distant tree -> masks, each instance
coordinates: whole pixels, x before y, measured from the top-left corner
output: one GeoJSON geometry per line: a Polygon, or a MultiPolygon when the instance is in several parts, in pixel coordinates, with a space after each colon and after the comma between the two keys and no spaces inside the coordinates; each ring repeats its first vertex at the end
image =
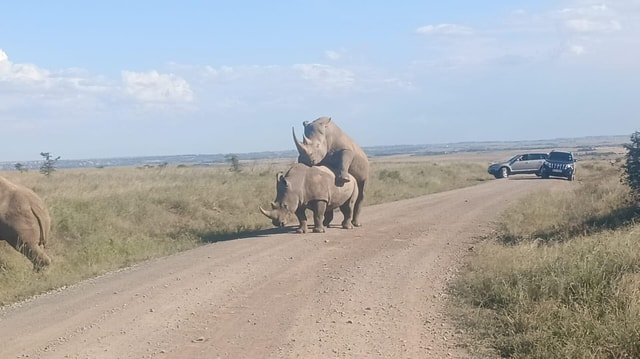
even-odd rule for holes
{"type": "Polygon", "coordinates": [[[230,171],[235,172],[240,172],[241,170],[239,159],[237,154],[229,154],[225,156],[225,159],[229,162],[231,166],[230,171]]]}
{"type": "Polygon", "coordinates": [[[636,200],[640,200],[640,132],[637,131],[631,135],[631,144],[625,144],[624,147],[627,151],[625,157],[624,172],[621,180],[629,186],[636,200]]]}
{"type": "Polygon", "coordinates": [[[22,173],[22,172],[26,172],[29,170],[21,163],[16,163],[14,166],[16,169],[17,170],[22,173]]]}
{"type": "Polygon", "coordinates": [[[50,152],[41,152],[40,154],[44,159],[44,161],[40,168],[40,173],[44,174],[45,176],[49,176],[57,169],[55,168],[57,161],[61,158],[60,156],[54,157],[53,156],[50,152]]]}

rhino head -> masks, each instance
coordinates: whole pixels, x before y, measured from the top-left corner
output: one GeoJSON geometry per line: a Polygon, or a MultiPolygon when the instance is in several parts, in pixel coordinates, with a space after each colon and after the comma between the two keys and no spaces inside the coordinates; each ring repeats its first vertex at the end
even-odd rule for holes
{"type": "Polygon", "coordinates": [[[311,166],[316,165],[324,159],[328,152],[329,145],[327,139],[327,128],[331,122],[331,117],[321,117],[311,123],[307,121],[303,122],[304,129],[303,140],[301,143],[295,135],[295,131],[292,127],[293,138],[299,153],[299,162],[304,163],[311,166]]]}
{"type": "Polygon", "coordinates": [[[267,217],[272,220],[272,224],[277,227],[285,227],[289,223],[290,223],[293,212],[288,209],[286,204],[279,204],[275,202],[271,202],[271,209],[269,212],[261,207],[260,208],[261,213],[267,217]]]}
{"type": "Polygon", "coordinates": [[[293,193],[290,193],[290,185],[282,173],[278,173],[276,176],[276,184],[277,194],[276,201],[271,202],[271,210],[267,211],[260,206],[261,213],[272,220],[273,225],[277,227],[284,227],[289,223],[290,223],[296,209],[287,203],[291,201],[293,193]]]}

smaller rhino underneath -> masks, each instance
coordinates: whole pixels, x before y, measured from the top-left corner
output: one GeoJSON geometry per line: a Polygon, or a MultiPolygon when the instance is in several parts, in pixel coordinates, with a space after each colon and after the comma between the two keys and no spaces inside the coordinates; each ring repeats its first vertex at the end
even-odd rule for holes
{"type": "Polygon", "coordinates": [[[277,192],[276,200],[271,203],[271,211],[266,211],[260,207],[260,211],[271,220],[276,227],[284,227],[290,222],[294,213],[299,222],[298,234],[308,232],[307,225],[306,209],[312,209],[314,220],[313,232],[323,233],[332,221],[334,209],[339,208],[344,216],[342,227],[346,229],[353,229],[352,219],[355,203],[358,197],[358,187],[354,178],[340,186],[336,186],[334,172],[324,166],[308,166],[304,164],[298,163],[290,168],[285,175],[278,174],[276,186],[277,192]]]}
{"type": "Polygon", "coordinates": [[[44,248],[49,236],[51,223],[50,215],[44,203],[40,197],[28,188],[14,184],[4,178],[0,177],[0,239],[7,242],[18,251],[27,257],[33,264],[35,270],[41,270],[51,263],[50,257],[45,253],[44,248]]]}

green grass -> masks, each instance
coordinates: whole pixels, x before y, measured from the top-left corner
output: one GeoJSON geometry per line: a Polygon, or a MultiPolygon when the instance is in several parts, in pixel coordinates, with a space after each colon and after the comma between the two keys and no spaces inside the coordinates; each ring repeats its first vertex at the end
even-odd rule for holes
{"type": "Polygon", "coordinates": [[[462,327],[471,328],[472,340],[469,347],[491,347],[498,356],[513,358],[640,358],[640,225],[635,224],[636,207],[628,201],[628,190],[619,182],[619,168],[595,161],[581,164],[581,181],[574,191],[538,193],[506,211],[498,231],[498,238],[483,242],[462,273],[453,283],[452,290],[459,306],[455,309],[462,327]]]}
{"type": "Polygon", "coordinates": [[[375,204],[414,197],[464,187],[493,179],[486,171],[486,164],[478,163],[440,162],[435,161],[423,162],[376,162],[372,163],[371,173],[367,191],[366,204],[375,204]]]}
{"type": "MultiPolygon", "coordinates": [[[[43,198],[51,213],[53,234],[50,244],[46,250],[53,260],[52,266],[44,273],[34,273],[29,261],[3,242],[0,251],[0,305],[5,304],[142,261],[167,255],[195,247],[205,243],[242,237],[263,229],[272,228],[271,222],[259,212],[258,206],[267,207],[275,198],[275,178],[277,173],[287,169],[293,162],[242,164],[241,171],[230,171],[228,166],[202,168],[169,166],[162,168],[114,168],[67,170],[58,170],[48,178],[34,171],[26,173],[5,172],[0,175],[31,188],[43,198]]],[[[393,201],[475,184],[492,178],[486,174],[486,165],[457,163],[456,165],[433,162],[395,162],[374,161],[364,205],[393,201]]]]}

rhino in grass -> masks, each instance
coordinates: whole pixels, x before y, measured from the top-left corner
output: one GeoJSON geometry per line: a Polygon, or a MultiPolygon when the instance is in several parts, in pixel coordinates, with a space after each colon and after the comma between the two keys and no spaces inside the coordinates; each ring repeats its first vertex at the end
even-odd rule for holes
{"type": "Polygon", "coordinates": [[[30,189],[15,184],[0,176],[0,239],[7,242],[18,251],[27,257],[34,264],[34,270],[38,271],[46,267],[51,263],[51,258],[43,251],[50,234],[51,221],[49,213],[42,199],[30,189]]]}
{"type": "Polygon", "coordinates": [[[276,200],[271,203],[272,210],[268,211],[260,207],[260,211],[271,220],[276,227],[283,227],[290,223],[295,215],[299,222],[298,234],[308,232],[307,225],[306,209],[312,209],[314,220],[313,232],[323,233],[333,219],[334,209],[339,208],[344,216],[342,227],[349,230],[354,227],[351,222],[355,204],[359,192],[355,179],[351,176],[347,182],[341,186],[335,185],[335,174],[328,168],[324,166],[308,166],[298,162],[290,168],[285,175],[278,174],[276,186],[277,191],[276,200]]]}
{"type": "Polygon", "coordinates": [[[361,226],[359,218],[370,167],[367,156],[360,146],[344,132],[328,117],[321,117],[311,122],[303,122],[304,129],[303,142],[298,140],[295,133],[295,129],[292,129],[294,141],[299,153],[298,162],[306,164],[310,166],[321,165],[327,166],[336,173],[336,185],[341,186],[350,182],[353,177],[358,188],[358,196],[355,203],[352,222],[356,226],[361,226]]]}

